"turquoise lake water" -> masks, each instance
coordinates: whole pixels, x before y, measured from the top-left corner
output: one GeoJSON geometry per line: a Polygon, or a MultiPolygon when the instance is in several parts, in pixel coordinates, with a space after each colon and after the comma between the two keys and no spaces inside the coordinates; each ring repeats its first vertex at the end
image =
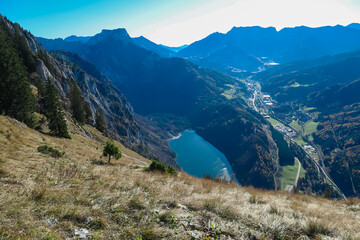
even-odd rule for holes
{"type": "Polygon", "coordinates": [[[211,144],[201,137],[194,131],[183,131],[180,137],[175,138],[169,140],[169,145],[171,150],[175,151],[177,155],[177,161],[180,167],[187,173],[193,176],[202,177],[206,174],[211,174],[212,177],[217,177],[218,175],[226,179],[226,180],[230,180],[233,173],[231,166],[228,161],[224,154],[222,153],[211,144]]]}

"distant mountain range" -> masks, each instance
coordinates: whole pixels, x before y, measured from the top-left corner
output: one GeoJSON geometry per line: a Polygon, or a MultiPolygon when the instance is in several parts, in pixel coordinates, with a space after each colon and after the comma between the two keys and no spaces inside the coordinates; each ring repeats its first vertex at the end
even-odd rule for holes
{"type": "MultiPolygon", "coordinates": [[[[175,48],[157,44],[149,40],[142,36],[132,39],[134,44],[148,50],[156,53],[162,57],[180,57],[185,58],[203,67],[216,69],[220,71],[236,77],[245,77],[257,72],[268,69],[272,66],[302,60],[317,58],[324,56],[331,55],[360,50],[360,24],[354,23],[347,26],[341,26],[312,28],[303,26],[291,28],[285,28],[279,31],[272,27],[267,28],[257,27],[235,27],[225,34],[221,33],[214,33],[203,39],[190,44],[175,48]]],[[[81,37],[71,36],[64,39],[67,42],[77,42],[86,43],[91,37],[81,37]]],[[[60,39],[54,39],[58,43],[55,47],[60,47],[60,39]]],[[[48,43],[46,48],[51,49],[54,48],[48,43]]],[[[43,44],[46,39],[42,39],[43,44]]]]}
{"type": "Polygon", "coordinates": [[[182,57],[206,67],[212,66],[214,68],[234,76],[248,76],[253,72],[265,69],[277,63],[283,64],[295,61],[316,58],[324,56],[360,50],[360,35],[359,24],[352,24],[348,26],[341,26],[312,28],[306,27],[285,28],[279,31],[274,28],[250,27],[235,27],[225,34],[219,33],[214,33],[203,39],[193,43],[188,47],[178,52],[177,56],[182,57]],[[231,59],[228,52],[233,52],[231,59]]]}
{"type": "MultiPolygon", "coordinates": [[[[189,46],[188,45],[184,45],[179,47],[169,47],[164,45],[158,44],[155,43],[142,36],[138,37],[132,38],[132,42],[138,46],[147,50],[152,51],[158,54],[159,56],[168,58],[169,57],[173,57],[177,54],[176,53],[183,49],[184,49],[189,46]]],[[[76,42],[84,43],[87,43],[91,38],[91,36],[84,37],[82,36],[77,36],[73,35],[63,39],[59,38],[48,41],[47,45],[50,50],[56,49],[59,45],[53,45],[52,47],[50,42],[55,42],[59,44],[64,41],[67,42],[72,42],[75,46],[76,42]]],[[[46,42],[47,39],[39,37],[38,38],[42,43],[46,42]]]]}

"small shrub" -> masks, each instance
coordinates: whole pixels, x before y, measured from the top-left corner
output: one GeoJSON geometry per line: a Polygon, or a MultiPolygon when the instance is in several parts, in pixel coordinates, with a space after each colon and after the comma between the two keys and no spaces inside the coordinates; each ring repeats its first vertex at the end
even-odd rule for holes
{"type": "Polygon", "coordinates": [[[168,166],[167,169],[168,173],[173,175],[177,175],[177,172],[175,168],[171,166],[168,166]]]}
{"type": "Polygon", "coordinates": [[[204,174],[202,178],[205,179],[210,180],[214,180],[214,178],[210,175],[212,174],[204,174]]]}
{"type": "Polygon", "coordinates": [[[167,169],[165,164],[161,162],[153,160],[149,167],[150,172],[151,171],[154,171],[167,172],[167,169]]]}
{"type": "Polygon", "coordinates": [[[37,147],[38,152],[45,154],[52,156],[50,157],[58,158],[62,157],[65,153],[66,152],[61,152],[58,150],[50,146],[44,145],[37,147]]]}
{"type": "Polygon", "coordinates": [[[144,169],[146,171],[157,171],[165,173],[168,173],[176,176],[177,172],[175,168],[171,166],[167,166],[163,163],[155,160],[152,160],[152,162],[149,166],[144,169]]]}
{"type": "Polygon", "coordinates": [[[320,234],[330,236],[332,233],[333,232],[329,227],[324,225],[324,224],[314,221],[309,221],[303,228],[303,233],[310,237],[313,237],[320,234]]]}

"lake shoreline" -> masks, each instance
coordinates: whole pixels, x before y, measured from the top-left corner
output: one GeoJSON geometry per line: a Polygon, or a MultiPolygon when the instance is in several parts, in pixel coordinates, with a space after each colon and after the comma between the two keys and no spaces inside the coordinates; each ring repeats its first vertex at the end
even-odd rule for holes
{"type": "MultiPolygon", "coordinates": [[[[173,136],[169,141],[169,145],[170,149],[174,151],[177,155],[176,160],[179,165],[184,171],[193,176],[201,178],[205,175],[210,175],[214,178],[220,177],[226,181],[231,181],[233,175],[233,171],[231,166],[224,154],[196,133],[196,131],[190,129],[181,132],[177,136],[173,136]]],[[[237,181],[236,177],[234,180],[237,181]]]]}
{"type": "Polygon", "coordinates": [[[168,140],[168,141],[173,140],[179,139],[179,138],[183,136],[181,135],[185,132],[190,131],[195,131],[191,129],[187,129],[183,131],[178,134],[179,135],[173,136],[169,139],[168,140]]]}

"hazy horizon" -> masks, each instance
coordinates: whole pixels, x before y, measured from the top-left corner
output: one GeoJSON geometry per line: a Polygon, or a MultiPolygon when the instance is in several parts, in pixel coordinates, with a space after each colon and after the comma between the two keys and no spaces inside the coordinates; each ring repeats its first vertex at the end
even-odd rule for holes
{"type": "Polygon", "coordinates": [[[179,46],[192,43],[205,37],[214,32],[227,33],[232,27],[249,26],[274,27],[279,30],[285,27],[305,26],[312,27],[343,25],[360,22],[360,3],[355,0],[295,0],[291,1],[285,0],[200,0],[194,1],[188,0],[163,2],[159,0],[147,0],[123,1],[107,0],[103,1],[95,0],[88,0],[53,2],[29,1],[19,0],[21,1],[4,2],[0,3],[1,14],[23,26],[37,36],[48,38],[65,38],[72,35],[81,36],[92,36],[98,33],[103,29],[110,29],[125,28],[132,37],[143,36],[156,43],[171,46],[179,46]]]}

